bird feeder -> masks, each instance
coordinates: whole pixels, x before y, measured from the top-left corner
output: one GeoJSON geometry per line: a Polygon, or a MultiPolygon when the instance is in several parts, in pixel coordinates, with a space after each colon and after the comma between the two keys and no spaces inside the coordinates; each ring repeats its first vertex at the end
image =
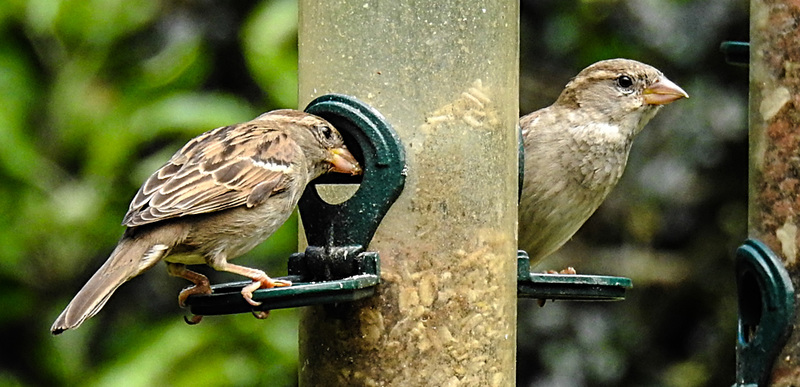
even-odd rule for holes
{"type": "Polygon", "coordinates": [[[352,303],[305,308],[300,321],[300,385],[514,385],[515,371],[517,278],[516,245],[518,78],[518,39],[519,5],[517,1],[441,1],[429,4],[375,1],[322,2],[301,0],[299,4],[299,98],[302,104],[328,92],[354,96],[383,113],[405,146],[408,171],[404,190],[382,222],[367,249],[381,254],[381,281],[375,296],[352,303]]]}
{"type": "MultiPolygon", "coordinates": [[[[774,236],[765,231],[772,227],[765,227],[764,219],[772,218],[774,208],[767,207],[764,213],[759,212],[760,202],[767,198],[750,195],[750,233],[752,237],[737,249],[735,262],[738,303],[738,318],[736,351],[737,365],[735,387],[769,386],[773,373],[773,365],[792,332],[795,313],[795,300],[794,286],[781,257],[760,240],[759,236],[774,241],[776,236],[785,238],[786,234],[776,229],[774,236]]],[[[763,152],[764,122],[751,120],[751,155],[750,159],[751,189],[757,186],[769,189],[775,182],[764,182],[763,156],[752,152],[763,152]]],[[[739,66],[749,66],[750,44],[746,42],[723,42],[720,47],[728,64],[739,66]]],[[[770,174],[770,178],[784,179],[788,177],[770,174]]],[[[751,107],[757,98],[751,98],[751,107]]],[[[786,360],[790,361],[792,357],[787,355],[786,360]]],[[[761,100],[760,107],[766,102],[761,100]]]]}
{"type": "Polygon", "coordinates": [[[765,1],[751,0],[749,62],[750,88],[749,141],[750,145],[748,230],[750,241],[742,247],[737,255],[737,279],[739,294],[739,330],[737,344],[737,386],[798,385],[800,380],[800,330],[792,329],[796,321],[795,311],[797,300],[794,290],[800,283],[798,216],[800,212],[800,166],[798,159],[800,144],[800,102],[800,53],[797,49],[800,33],[796,26],[796,3],[788,0],[765,1]]]}
{"type": "Polygon", "coordinates": [[[575,300],[620,300],[631,283],[628,278],[582,275],[533,274],[526,252],[516,250],[517,208],[523,154],[518,127],[519,4],[515,1],[441,1],[425,8],[396,2],[344,1],[333,4],[301,0],[299,10],[299,99],[308,112],[321,116],[337,127],[364,168],[363,178],[327,175],[309,184],[299,204],[303,229],[300,236],[309,246],[289,259],[290,287],[255,290],[253,299],[263,304],[255,308],[243,300],[239,292],[244,283],[216,285],[211,295],[193,295],[187,301],[193,313],[202,315],[236,313],[304,306],[300,329],[300,385],[479,385],[502,386],[515,384],[517,297],[575,300]]]}

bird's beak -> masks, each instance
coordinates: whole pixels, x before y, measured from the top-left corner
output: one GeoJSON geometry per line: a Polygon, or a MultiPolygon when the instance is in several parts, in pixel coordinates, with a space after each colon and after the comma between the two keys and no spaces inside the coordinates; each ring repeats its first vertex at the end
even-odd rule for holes
{"type": "Polygon", "coordinates": [[[362,173],[362,169],[352,154],[344,147],[339,148],[330,149],[330,155],[329,162],[333,167],[332,172],[345,173],[352,175],[358,175],[362,173]]]}
{"type": "Polygon", "coordinates": [[[643,94],[645,103],[652,105],[665,105],[681,98],[689,98],[689,95],[680,87],[662,75],[654,84],[644,89],[643,94]]]}

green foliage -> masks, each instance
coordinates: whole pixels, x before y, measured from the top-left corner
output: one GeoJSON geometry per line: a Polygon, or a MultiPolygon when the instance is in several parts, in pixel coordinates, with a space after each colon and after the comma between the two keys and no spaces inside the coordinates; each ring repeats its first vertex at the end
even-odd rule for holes
{"type": "MultiPolygon", "coordinates": [[[[191,137],[218,126],[247,120],[271,108],[296,107],[296,1],[264,0],[253,2],[133,0],[0,0],[0,287],[0,385],[270,385],[285,386],[297,383],[297,310],[276,311],[264,322],[248,315],[208,317],[198,326],[185,326],[175,296],[186,281],[170,278],[160,266],[122,286],[101,312],[79,329],[54,338],[48,333],[51,322],[110,252],[123,230],[119,223],[140,183],[191,137]]],[[[712,386],[733,384],[735,309],[731,253],[746,234],[746,122],[747,71],[726,66],[716,48],[723,39],[748,39],[747,2],[691,0],[634,1],[612,0],[522,0],[520,109],[523,114],[551,103],[569,78],[590,63],[612,57],[629,57],[656,65],[693,97],[666,107],[637,139],[623,180],[601,209],[565,249],[544,264],[549,269],[575,264],[579,272],[629,276],[636,285],[625,302],[609,304],[549,303],[544,309],[522,301],[519,306],[518,385],[614,386],[619,385],[712,386]]],[[[236,261],[282,275],[288,254],[297,248],[295,218],[266,243],[236,261]]],[[[211,272],[213,283],[237,279],[211,272]]]]}
{"type": "MultiPolygon", "coordinates": [[[[277,311],[265,322],[246,316],[208,318],[196,327],[185,326],[175,296],[184,282],[170,277],[160,267],[122,287],[99,315],[77,330],[49,338],[49,324],[105,258],[124,229],[119,224],[131,197],[144,179],[190,138],[215,127],[248,120],[264,111],[280,107],[296,107],[296,6],[291,2],[264,1],[252,11],[221,4],[112,0],[13,0],[0,3],[0,149],[0,323],[6,345],[0,367],[0,385],[216,385],[295,384],[297,357],[296,311],[277,311]],[[213,25],[209,15],[225,14],[248,23],[238,39],[241,22],[213,25]],[[241,88],[226,81],[247,62],[250,72],[237,74],[241,88]],[[220,52],[244,52],[243,57],[226,58],[220,52]]],[[[285,270],[286,257],[296,249],[296,219],[242,261],[278,274],[285,270]]]]}
{"type": "Polygon", "coordinates": [[[245,55],[249,69],[261,87],[272,92],[270,96],[274,103],[292,106],[297,104],[297,31],[296,17],[298,9],[296,0],[277,0],[270,2],[264,2],[250,15],[242,31],[245,55]],[[290,24],[286,20],[294,20],[290,24]]]}

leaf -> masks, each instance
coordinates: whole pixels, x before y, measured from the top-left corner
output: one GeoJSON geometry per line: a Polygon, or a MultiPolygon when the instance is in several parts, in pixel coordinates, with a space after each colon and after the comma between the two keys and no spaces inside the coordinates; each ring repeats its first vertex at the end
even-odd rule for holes
{"type": "Polygon", "coordinates": [[[297,106],[297,18],[298,10],[296,1],[288,0],[279,0],[268,2],[262,2],[246,21],[242,35],[242,42],[248,67],[261,88],[266,91],[272,101],[279,106],[293,108],[297,106]]]}

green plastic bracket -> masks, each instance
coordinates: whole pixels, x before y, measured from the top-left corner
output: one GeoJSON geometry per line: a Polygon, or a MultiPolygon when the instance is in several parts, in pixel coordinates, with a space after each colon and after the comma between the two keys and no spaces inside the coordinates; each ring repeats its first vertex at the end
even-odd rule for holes
{"type": "Polygon", "coordinates": [[[768,386],[774,361],[791,333],[795,314],[794,291],[790,278],[780,259],[763,243],[755,239],[749,239],[736,250],[736,275],[738,294],[738,333],[736,350],[737,356],[736,387],[768,386]]]}
{"type": "Polygon", "coordinates": [[[321,199],[315,188],[317,184],[345,182],[346,176],[330,174],[316,180],[309,185],[300,201],[301,214],[308,239],[309,246],[322,247],[345,246],[367,246],[383,217],[402,191],[405,182],[406,170],[404,149],[399,139],[387,121],[376,110],[352,97],[335,94],[329,94],[316,99],[307,106],[306,112],[325,118],[341,131],[349,148],[359,160],[363,160],[364,171],[359,189],[349,200],[337,205],[330,204],[321,199]]]}
{"type": "Polygon", "coordinates": [[[378,254],[373,252],[365,252],[357,260],[357,269],[362,273],[338,280],[318,282],[304,282],[302,254],[294,254],[290,257],[289,266],[289,276],[279,277],[278,279],[293,281],[293,286],[268,289],[262,289],[254,292],[253,299],[263,303],[257,309],[244,301],[240,292],[243,287],[252,282],[246,281],[212,285],[212,294],[208,295],[192,296],[187,300],[193,314],[200,315],[214,315],[244,313],[249,313],[255,310],[267,310],[298,307],[319,304],[350,302],[374,295],[375,287],[379,282],[380,266],[378,254]]]}
{"type": "Polygon", "coordinates": [[[746,67],[749,66],[749,56],[750,46],[748,42],[726,41],[721,43],[720,48],[725,58],[726,63],[733,65],[746,67]]]}
{"type": "Polygon", "coordinates": [[[329,93],[316,99],[307,106],[306,111],[326,119],[341,132],[349,149],[360,162],[364,171],[362,176],[349,176],[337,174],[325,175],[309,183],[298,204],[309,247],[304,252],[291,255],[288,265],[289,276],[277,278],[293,281],[293,286],[255,290],[253,300],[263,302],[260,306],[254,307],[244,301],[239,291],[250,282],[229,283],[212,286],[212,295],[191,295],[186,301],[192,313],[198,315],[209,315],[243,313],[254,311],[353,301],[373,295],[380,280],[380,260],[377,253],[365,251],[379,224],[404,187],[406,172],[404,148],[394,131],[382,115],[368,105],[350,96],[329,93]],[[360,184],[354,195],[342,203],[331,204],[324,201],[316,190],[318,184],[360,184]]]}
{"type": "Polygon", "coordinates": [[[518,250],[518,298],[532,298],[546,300],[597,301],[615,301],[624,299],[626,290],[632,287],[632,282],[629,278],[608,276],[531,273],[528,253],[522,250],[518,250]]]}

